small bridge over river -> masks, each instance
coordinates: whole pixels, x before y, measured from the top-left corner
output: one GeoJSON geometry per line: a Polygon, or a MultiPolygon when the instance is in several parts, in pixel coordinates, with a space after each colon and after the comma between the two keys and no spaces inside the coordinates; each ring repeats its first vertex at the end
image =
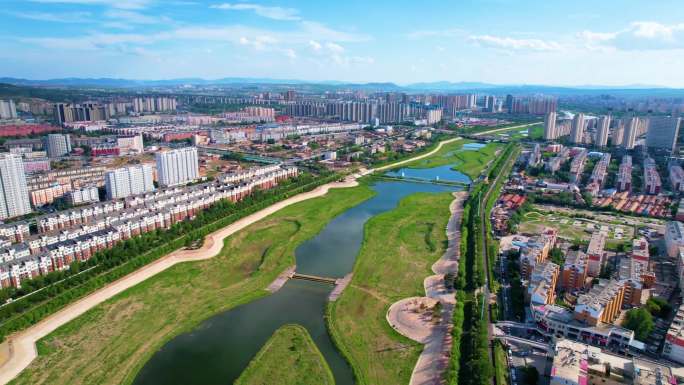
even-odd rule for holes
{"type": "Polygon", "coordinates": [[[295,279],[311,281],[318,282],[333,284],[337,284],[337,278],[324,277],[320,276],[303,274],[298,273],[294,273],[291,277],[291,279],[295,279]]]}

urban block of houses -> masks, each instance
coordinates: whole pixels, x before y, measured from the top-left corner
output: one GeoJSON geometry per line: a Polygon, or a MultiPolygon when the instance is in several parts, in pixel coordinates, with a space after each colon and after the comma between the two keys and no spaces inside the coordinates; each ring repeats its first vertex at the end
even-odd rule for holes
{"type": "Polygon", "coordinates": [[[15,242],[6,241],[0,249],[0,287],[21,287],[21,282],[52,271],[68,269],[74,261],[87,261],[95,253],[106,248],[110,248],[119,242],[156,229],[167,229],[176,223],[191,218],[220,200],[227,199],[235,202],[245,198],[257,189],[270,189],[281,181],[298,175],[297,167],[279,167],[268,172],[252,171],[239,177],[225,176],[234,183],[208,183],[184,187],[175,187],[121,200],[104,202],[68,211],[48,215],[38,218],[38,234],[27,236],[25,224],[4,226],[2,232],[15,242]]]}

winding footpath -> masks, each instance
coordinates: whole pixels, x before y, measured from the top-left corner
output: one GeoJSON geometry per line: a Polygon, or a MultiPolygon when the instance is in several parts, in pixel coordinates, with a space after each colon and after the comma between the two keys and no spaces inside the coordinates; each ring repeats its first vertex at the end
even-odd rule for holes
{"type": "Polygon", "coordinates": [[[425,278],[424,283],[426,297],[415,297],[403,299],[391,305],[386,316],[388,323],[399,333],[415,341],[425,345],[416,363],[410,379],[410,385],[437,385],[443,383],[444,372],[447,368],[453,342],[451,336],[453,310],[456,302],[454,290],[449,290],[444,286],[445,274],[456,274],[458,270],[458,262],[460,255],[460,227],[464,201],[469,193],[463,191],[454,193],[454,199],[450,205],[450,211],[451,215],[446,228],[448,244],[447,249],[440,259],[433,264],[432,270],[435,274],[425,278]],[[438,318],[432,317],[428,319],[418,316],[421,306],[433,306],[437,303],[441,303],[441,311],[438,318]]]}
{"type": "MultiPolygon", "coordinates": [[[[243,218],[207,236],[201,248],[194,250],[181,249],[171,253],[92,293],[69,305],[34,325],[9,337],[3,344],[9,347],[10,354],[9,359],[0,366],[0,385],[6,384],[20,374],[37,356],[36,342],[49,334],[61,326],[73,320],[99,304],[151,277],[179,263],[209,259],[219,254],[223,246],[224,239],[245,228],[290,205],[325,195],[331,188],[347,188],[357,186],[356,179],[374,172],[388,169],[433,155],[439,151],[443,145],[462,139],[457,137],[440,142],[433,150],[424,154],[375,169],[363,170],[357,174],[347,177],[344,182],[332,182],[318,187],[314,190],[296,195],[243,218]]],[[[280,285],[276,283],[272,284],[272,290],[277,290],[278,286],[282,286],[283,281],[280,285]]]]}

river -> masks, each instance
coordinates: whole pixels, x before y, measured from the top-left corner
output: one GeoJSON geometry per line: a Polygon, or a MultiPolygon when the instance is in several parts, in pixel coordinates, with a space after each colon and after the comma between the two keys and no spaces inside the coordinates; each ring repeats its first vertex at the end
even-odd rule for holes
{"type": "MultiPolygon", "coordinates": [[[[290,280],[276,293],[216,315],[202,322],[194,331],[177,336],[162,347],[144,366],[134,381],[134,385],[167,385],[210,384],[223,385],[232,384],[276,329],[287,323],[298,323],[306,328],[329,364],[338,385],[354,385],[353,373],[349,365],[334,346],[327,332],[324,320],[327,297],[334,286],[328,284],[297,280],[290,280]]],[[[377,182],[372,187],[377,193],[374,197],[346,211],[329,222],[319,234],[298,246],[295,252],[298,273],[338,278],[351,272],[363,239],[364,224],[371,217],[394,208],[403,197],[419,192],[434,192],[455,191],[456,187],[419,183],[393,182],[377,182]]],[[[441,171],[440,179],[468,181],[467,176],[444,167],[441,171]]],[[[436,169],[412,169],[411,176],[434,180],[436,169]]]]}

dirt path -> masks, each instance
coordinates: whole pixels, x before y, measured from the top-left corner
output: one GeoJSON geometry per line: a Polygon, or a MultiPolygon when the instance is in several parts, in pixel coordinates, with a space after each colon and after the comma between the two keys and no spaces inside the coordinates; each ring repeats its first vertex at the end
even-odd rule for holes
{"type": "Polygon", "coordinates": [[[447,273],[457,274],[460,249],[460,227],[463,204],[467,196],[467,192],[456,192],[450,207],[451,216],[446,229],[448,244],[447,249],[440,259],[433,264],[432,269],[435,274],[425,278],[424,283],[426,297],[416,297],[404,299],[392,304],[386,316],[389,324],[396,330],[403,335],[425,345],[414,368],[410,381],[410,385],[435,385],[443,383],[443,374],[447,367],[450,356],[452,344],[451,334],[453,309],[455,304],[454,290],[447,290],[444,284],[444,278],[447,273]],[[441,304],[442,310],[440,315],[429,320],[419,315],[421,303],[425,306],[430,301],[437,301],[441,304]]]}
{"type": "Polygon", "coordinates": [[[332,188],[346,188],[358,185],[356,178],[375,172],[383,170],[430,156],[439,151],[443,145],[461,139],[453,138],[439,143],[436,148],[429,152],[409,159],[375,169],[363,170],[357,174],[349,177],[343,182],[334,182],[320,186],[311,191],[294,196],[241,219],[207,236],[201,248],[194,250],[178,250],[151,263],[71,304],[34,325],[9,337],[0,347],[0,352],[10,352],[1,356],[10,356],[3,364],[0,359],[0,385],[6,384],[17,376],[37,357],[36,342],[61,326],[76,318],[92,308],[133,286],[181,262],[197,261],[211,258],[219,253],[223,246],[223,240],[227,237],[268,216],[290,205],[313,198],[323,196],[332,188]]]}

